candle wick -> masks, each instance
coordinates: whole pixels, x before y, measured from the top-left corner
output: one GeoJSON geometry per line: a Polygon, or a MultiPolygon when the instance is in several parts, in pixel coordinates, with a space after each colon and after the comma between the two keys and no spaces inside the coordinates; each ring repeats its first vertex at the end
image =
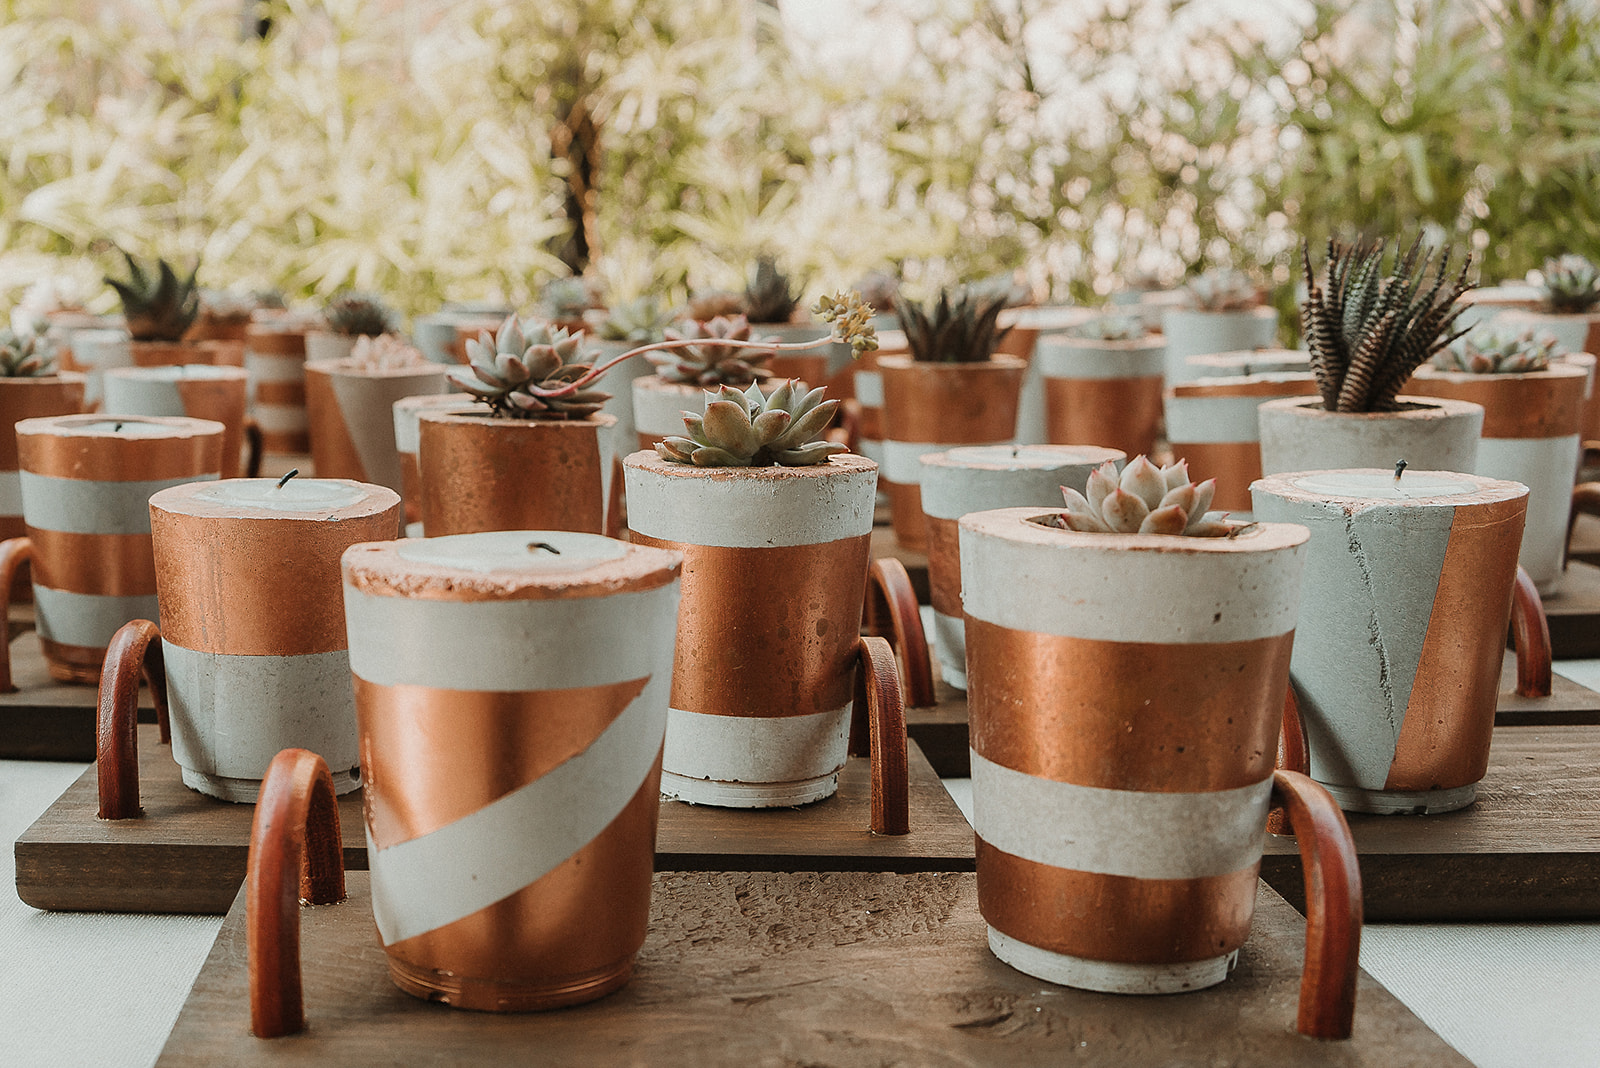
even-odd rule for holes
{"type": "Polygon", "coordinates": [[[1408,467],[1408,463],[1405,459],[1401,459],[1396,462],[1394,472],[1394,482],[1398,485],[1404,470],[1408,467]]]}
{"type": "Polygon", "coordinates": [[[529,551],[540,549],[546,550],[553,554],[557,555],[561,554],[560,550],[554,546],[546,542],[530,542],[527,547],[529,551]]]}
{"type": "Polygon", "coordinates": [[[114,424],[114,432],[120,432],[122,429],[124,424],[119,421],[114,424]]]}
{"type": "Polygon", "coordinates": [[[282,489],[288,481],[299,473],[297,468],[290,470],[279,479],[276,486],[277,489],[282,489]]]}

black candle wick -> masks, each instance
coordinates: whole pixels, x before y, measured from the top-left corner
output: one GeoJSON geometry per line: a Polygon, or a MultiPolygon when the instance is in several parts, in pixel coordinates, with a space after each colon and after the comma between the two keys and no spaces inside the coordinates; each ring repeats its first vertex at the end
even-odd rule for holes
{"type": "Polygon", "coordinates": [[[297,468],[290,470],[278,480],[276,488],[281,489],[288,481],[299,473],[297,468]]]}
{"type": "Polygon", "coordinates": [[[560,550],[554,546],[546,542],[530,542],[527,547],[529,551],[540,549],[546,550],[555,555],[561,555],[560,550]]]}

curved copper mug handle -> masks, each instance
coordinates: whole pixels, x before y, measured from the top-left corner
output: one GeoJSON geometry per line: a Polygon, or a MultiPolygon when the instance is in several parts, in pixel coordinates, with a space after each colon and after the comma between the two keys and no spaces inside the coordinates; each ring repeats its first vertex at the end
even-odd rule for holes
{"type": "MultiPolygon", "coordinates": [[[[1562,569],[1565,570],[1568,564],[1572,538],[1578,516],[1582,514],[1600,516],[1600,482],[1583,482],[1574,487],[1567,521],[1566,534],[1563,544],[1562,569]]],[[[1585,442],[1585,460],[1594,449],[1600,442],[1585,442]]]]}
{"type": "Polygon", "coordinates": [[[263,433],[259,424],[253,417],[247,417],[243,425],[244,435],[247,447],[247,456],[244,477],[255,478],[260,476],[264,444],[263,433]]]}
{"type": "Polygon", "coordinates": [[[867,592],[868,605],[867,618],[877,620],[887,619],[890,645],[904,661],[906,704],[911,707],[928,707],[936,704],[930,654],[915,593],[903,563],[891,557],[873,559],[869,569],[867,592]]]}
{"type": "Polygon", "coordinates": [[[1541,598],[1531,577],[1519,565],[1513,587],[1512,622],[1513,643],[1516,651],[1517,676],[1516,695],[1524,697],[1549,697],[1552,691],[1552,652],[1548,621],[1541,598]]]}
{"type": "Polygon", "coordinates": [[[305,1029],[299,946],[300,936],[299,904],[302,899],[313,904],[331,904],[345,899],[344,871],[338,810],[331,776],[324,759],[307,749],[286,749],[275,755],[262,784],[252,828],[246,874],[246,915],[252,1032],[259,1038],[275,1038],[305,1029]]]}
{"type": "Polygon", "coordinates": [[[9,693],[17,690],[13,680],[10,650],[9,606],[11,592],[20,568],[31,561],[33,553],[31,539],[23,536],[0,541],[0,597],[7,610],[3,653],[0,657],[0,692],[9,693]]]}
{"type": "Polygon", "coordinates": [[[98,694],[96,760],[100,819],[114,820],[136,818],[141,814],[137,746],[138,693],[141,676],[148,682],[156,710],[161,743],[170,744],[170,729],[167,711],[164,664],[158,627],[148,620],[133,620],[119,628],[109,643],[101,675],[98,694]]]}
{"type": "MultiPolygon", "coordinates": [[[[1309,777],[1309,748],[1303,720],[1292,680],[1287,689],[1281,721],[1277,755],[1275,765],[1277,769],[1292,771],[1309,777]]],[[[1283,835],[1291,833],[1288,815],[1282,805],[1274,803],[1269,810],[1266,828],[1269,833],[1283,835]]]]}
{"type": "Polygon", "coordinates": [[[882,636],[861,637],[856,647],[858,657],[849,751],[854,755],[869,755],[871,763],[871,829],[874,834],[898,836],[909,833],[909,790],[904,703],[893,649],[882,636]]]}
{"type": "Polygon", "coordinates": [[[1277,770],[1273,776],[1273,800],[1286,808],[1291,824],[1300,831],[1297,836],[1306,884],[1306,948],[1297,1019],[1299,1033],[1321,1039],[1349,1039],[1352,1030],[1363,910],[1361,880],[1356,850],[1345,818],[1330,794],[1308,777],[1292,771],[1277,770]]]}

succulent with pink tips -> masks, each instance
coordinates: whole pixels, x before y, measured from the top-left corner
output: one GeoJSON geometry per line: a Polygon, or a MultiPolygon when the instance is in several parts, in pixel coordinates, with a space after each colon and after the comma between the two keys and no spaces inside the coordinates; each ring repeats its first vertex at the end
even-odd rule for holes
{"type": "Polygon", "coordinates": [[[565,329],[523,320],[509,315],[492,338],[486,331],[466,343],[469,367],[448,371],[449,380],[487,405],[494,416],[522,419],[581,419],[598,412],[612,395],[585,387],[594,380],[593,364],[582,348],[583,332],[569,334],[565,329]]]}
{"type": "Polygon", "coordinates": [[[840,404],[837,400],[825,400],[822,386],[804,393],[793,380],[787,380],[767,397],[755,383],[743,392],[723,385],[715,394],[708,392],[704,415],[684,413],[687,436],[670,436],[655,446],[663,460],[706,467],[808,466],[822,462],[832,455],[848,451],[845,445],[820,439],[840,404]]]}
{"type": "Polygon", "coordinates": [[[1162,534],[1204,537],[1233,536],[1250,525],[1227,521],[1226,513],[1208,511],[1216,485],[1213,478],[1195,485],[1189,478],[1186,461],[1181,461],[1159,468],[1142,455],[1126,465],[1120,476],[1113,462],[1108,462],[1089,475],[1084,493],[1062,486],[1067,508],[1057,519],[1054,525],[1081,532],[1162,534]]]}

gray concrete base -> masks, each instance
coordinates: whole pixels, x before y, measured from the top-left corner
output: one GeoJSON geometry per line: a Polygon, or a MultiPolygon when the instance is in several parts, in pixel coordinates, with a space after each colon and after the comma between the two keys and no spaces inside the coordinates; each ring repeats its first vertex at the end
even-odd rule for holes
{"type": "Polygon", "coordinates": [[[990,948],[999,959],[1027,975],[1072,988],[1119,994],[1170,994],[1203,989],[1221,983],[1237,962],[1238,951],[1200,961],[1154,964],[1091,960],[1038,948],[1007,935],[990,926],[987,931],[990,948]]]}
{"type": "Polygon", "coordinates": [[[763,783],[695,779],[664,770],[661,779],[660,790],[663,796],[691,804],[733,808],[756,808],[787,807],[806,804],[830,797],[837,791],[838,773],[793,782],[763,783]]]}
{"type": "Polygon", "coordinates": [[[1408,814],[1423,815],[1455,811],[1471,805],[1476,800],[1476,784],[1445,790],[1407,791],[1369,790],[1357,787],[1322,783],[1343,811],[1349,812],[1384,815],[1408,814]]]}

